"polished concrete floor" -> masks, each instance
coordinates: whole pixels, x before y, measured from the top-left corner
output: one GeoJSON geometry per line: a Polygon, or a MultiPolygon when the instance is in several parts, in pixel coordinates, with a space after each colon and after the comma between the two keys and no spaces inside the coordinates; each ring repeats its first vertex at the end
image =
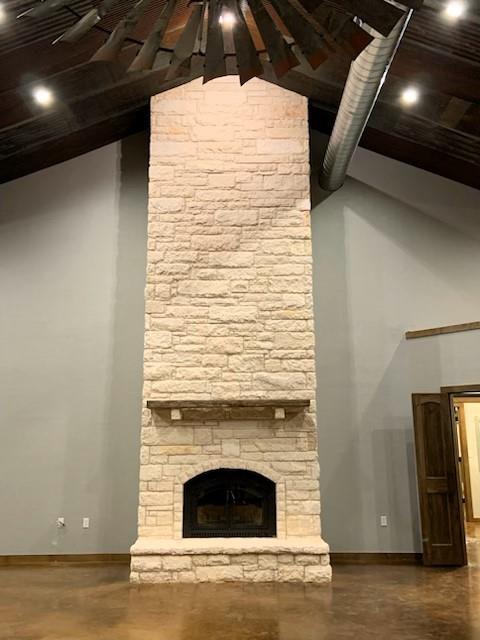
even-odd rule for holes
{"type": "Polygon", "coordinates": [[[480,522],[474,523],[466,523],[465,529],[466,531],[466,537],[468,554],[469,560],[469,564],[474,564],[478,561],[480,561],[480,522]]]}
{"type": "Polygon", "coordinates": [[[277,585],[128,585],[128,568],[123,566],[38,568],[0,568],[0,639],[5,640],[338,640],[346,639],[367,640],[480,640],[480,538],[473,529],[469,534],[470,567],[446,570],[409,566],[341,566],[334,569],[334,583],[330,586],[277,585]]]}

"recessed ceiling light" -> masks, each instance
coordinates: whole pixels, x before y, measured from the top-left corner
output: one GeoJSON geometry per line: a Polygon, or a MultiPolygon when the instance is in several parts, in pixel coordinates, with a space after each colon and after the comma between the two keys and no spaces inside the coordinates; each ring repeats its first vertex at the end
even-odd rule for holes
{"type": "Polygon", "coordinates": [[[32,92],[32,96],[36,103],[44,107],[48,107],[53,103],[54,99],[53,94],[51,90],[44,86],[37,86],[32,92]]]}
{"type": "Polygon", "coordinates": [[[412,105],[418,102],[420,96],[420,92],[416,87],[410,86],[411,87],[406,87],[403,91],[401,95],[401,100],[403,104],[408,105],[412,105]]]}
{"type": "Polygon", "coordinates": [[[223,11],[219,18],[219,23],[223,26],[228,28],[232,28],[234,25],[236,21],[235,15],[232,12],[228,11],[223,11]]]}
{"type": "Polygon", "coordinates": [[[461,0],[450,0],[446,5],[443,13],[447,18],[452,20],[456,20],[462,17],[465,13],[467,9],[466,3],[461,0]]]}
{"type": "Polygon", "coordinates": [[[0,25],[6,22],[7,18],[7,13],[4,6],[0,2],[0,25]]]}

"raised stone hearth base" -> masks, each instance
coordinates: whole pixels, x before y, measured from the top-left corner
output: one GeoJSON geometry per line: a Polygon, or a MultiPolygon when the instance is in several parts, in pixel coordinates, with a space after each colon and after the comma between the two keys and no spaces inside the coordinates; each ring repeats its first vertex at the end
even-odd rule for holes
{"type": "Polygon", "coordinates": [[[221,538],[169,540],[154,538],[139,539],[132,548],[131,573],[131,582],[148,583],[180,582],[185,583],[208,582],[294,582],[325,583],[331,581],[331,568],[329,564],[329,546],[320,538],[311,537],[285,539],[261,538],[221,538]]]}

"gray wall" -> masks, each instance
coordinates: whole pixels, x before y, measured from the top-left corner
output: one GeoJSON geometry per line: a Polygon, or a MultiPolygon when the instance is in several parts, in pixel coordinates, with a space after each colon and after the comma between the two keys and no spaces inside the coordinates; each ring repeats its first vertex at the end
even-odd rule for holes
{"type": "MultiPolygon", "coordinates": [[[[126,552],[135,537],[143,338],[143,296],[146,240],[147,142],[141,135],[0,187],[0,514],[0,554],[126,552]],[[65,516],[68,527],[59,531],[54,524],[57,516],[65,516]],[[80,528],[83,516],[91,517],[90,530],[80,528]]],[[[480,332],[474,332],[405,342],[405,330],[480,319],[480,193],[359,149],[344,188],[331,196],[314,193],[313,238],[323,532],[335,551],[409,551],[420,550],[410,397],[413,391],[436,391],[441,384],[480,382],[480,332]],[[388,528],[379,527],[380,513],[389,516],[388,528]]],[[[321,141],[314,138],[314,155],[319,158],[321,141]]]]}
{"type": "Polygon", "coordinates": [[[146,244],[147,160],[145,136],[135,136],[62,164],[15,181],[0,187],[0,508],[0,554],[22,554],[126,552],[135,537],[138,479],[138,459],[141,398],[143,331],[143,296],[146,244]],[[59,530],[55,525],[57,516],[65,516],[66,528],[59,530]],[[82,517],[91,517],[90,529],[82,529],[82,517]]]}
{"type": "MultiPolygon", "coordinates": [[[[403,552],[420,551],[420,541],[410,398],[412,392],[436,392],[442,384],[480,383],[480,331],[405,341],[404,331],[480,320],[480,192],[359,149],[344,187],[315,206],[312,217],[313,229],[319,436],[321,475],[323,535],[335,551],[380,551],[403,552]],[[388,515],[389,527],[382,528],[379,521],[381,513],[388,515]]],[[[326,195],[315,193],[317,204],[326,195]]]]}

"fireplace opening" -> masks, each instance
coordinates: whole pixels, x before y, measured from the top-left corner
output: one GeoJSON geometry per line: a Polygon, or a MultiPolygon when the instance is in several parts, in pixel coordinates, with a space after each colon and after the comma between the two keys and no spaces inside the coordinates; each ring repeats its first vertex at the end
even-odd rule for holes
{"type": "Polygon", "coordinates": [[[276,533],[276,504],[275,483],[258,473],[240,469],[220,469],[200,474],[184,484],[184,494],[183,533],[184,538],[197,537],[274,537],[276,533]]]}

